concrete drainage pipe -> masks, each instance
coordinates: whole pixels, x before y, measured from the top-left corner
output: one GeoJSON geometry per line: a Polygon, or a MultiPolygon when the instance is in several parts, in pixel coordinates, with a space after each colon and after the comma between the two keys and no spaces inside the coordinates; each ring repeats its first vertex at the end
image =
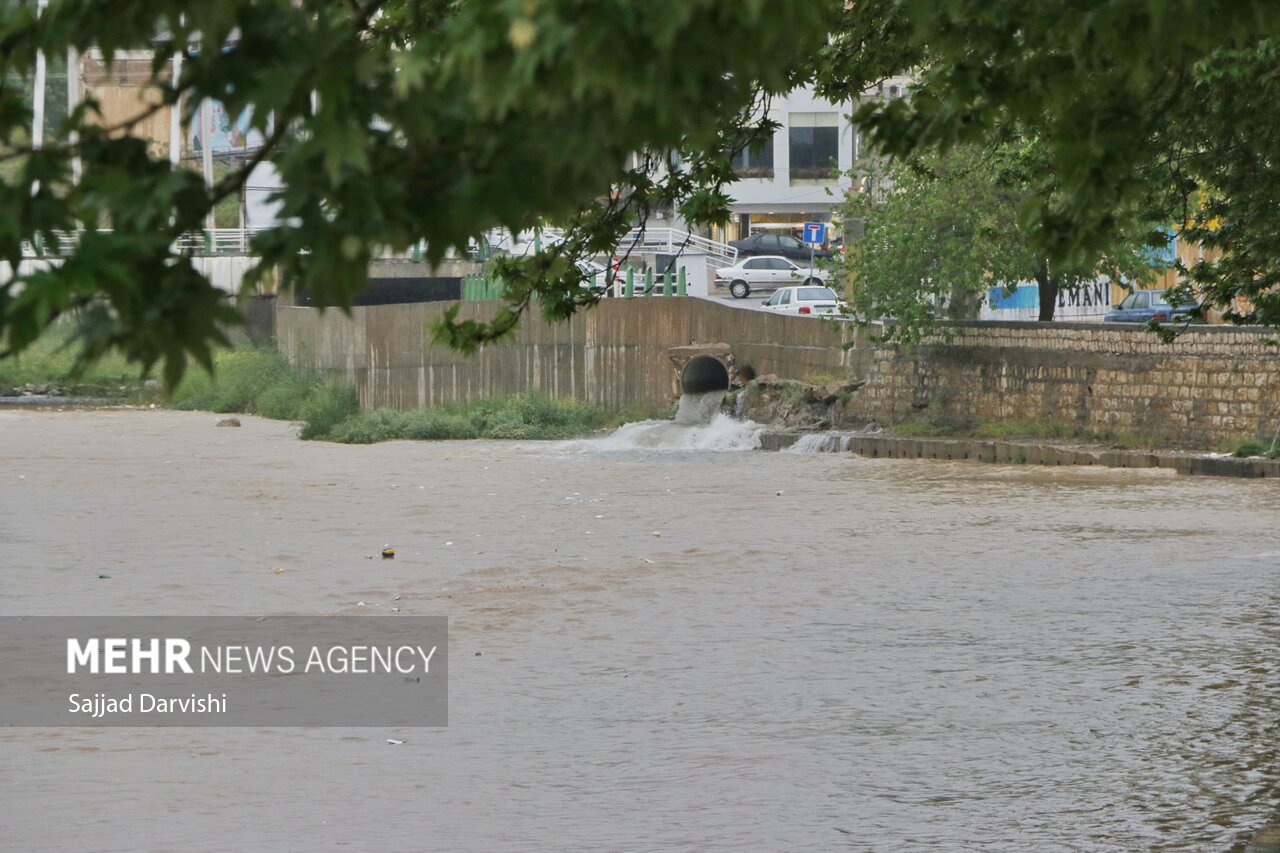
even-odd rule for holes
{"type": "Polygon", "coordinates": [[[681,374],[681,389],[684,394],[701,394],[716,391],[727,391],[730,386],[730,379],[727,367],[720,359],[709,355],[699,355],[689,360],[681,374]]]}

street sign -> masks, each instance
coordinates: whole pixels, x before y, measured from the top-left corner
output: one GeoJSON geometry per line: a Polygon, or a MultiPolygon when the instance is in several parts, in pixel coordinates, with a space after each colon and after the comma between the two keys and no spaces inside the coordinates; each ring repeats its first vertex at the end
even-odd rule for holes
{"type": "Polygon", "coordinates": [[[822,222],[805,222],[803,229],[803,242],[816,245],[826,243],[826,232],[827,224],[822,222]]]}

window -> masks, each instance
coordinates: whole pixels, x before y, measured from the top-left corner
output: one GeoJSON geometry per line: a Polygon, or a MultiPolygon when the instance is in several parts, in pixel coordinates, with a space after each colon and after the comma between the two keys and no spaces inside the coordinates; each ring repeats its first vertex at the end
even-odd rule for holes
{"type": "Polygon", "coordinates": [[[732,160],[732,167],[738,179],[772,179],[774,175],[774,151],[773,136],[770,135],[755,145],[738,153],[732,160]]]}
{"type": "Polygon", "coordinates": [[[805,288],[800,288],[797,293],[797,299],[802,300],[814,301],[821,300],[836,300],[836,294],[831,289],[823,287],[807,287],[805,288]]]}
{"type": "Polygon", "coordinates": [[[791,271],[799,268],[797,267],[798,266],[783,258],[769,258],[770,269],[784,271],[791,271]]]}
{"type": "Polygon", "coordinates": [[[790,303],[791,299],[791,290],[780,291],[782,295],[778,304],[785,305],[790,303]]]}
{"type": "Polygon", "coordinates": [[[755,270],[769,269],[769,259],[765,258],[749,259],[743,266],[744,269],[755,270]]]}
{"type": "Polygon", "coordinates": [[[838,159],[839,114],[832,113],[791,113],[789,119],[790,169],[790,184],[829,184],[834,180],[838,159]]]}

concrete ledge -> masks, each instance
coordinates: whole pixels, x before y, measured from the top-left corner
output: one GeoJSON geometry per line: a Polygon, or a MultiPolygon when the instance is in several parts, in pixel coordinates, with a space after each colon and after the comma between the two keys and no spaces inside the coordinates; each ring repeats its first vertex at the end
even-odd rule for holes
{"type": "MultiPolygon", "coordinates": [[[[1058,330],[1116,332],[1149,331],[1147,323],[1134,323],[1063,321],[1056,320],[1047,322],[1011,320],[987,320],[983,321],[963,320],[941,320],[936,322],[939,328],[980,330],[987,329],[1021,329],[1047,332],[1058,330]]],[[[1165,327],[1194,333],[1204,333],[1215,335],[1241,332],[1261,336],[1274,336],[1278,329],[1265,326],[1245,326],[1222,323],[1194,323],[1185,327],[1166,323],[1165,327]]],[[[1152,333],[1152,341],[1157,343],[1157,339],[1152,333]]]]}
{"type": "Polygon", "coordinates": [[[1180,474],[1253,478],[1280,477],[1280,460],[1242,459],[1220,456],[1204,456],[1168,451],[1131,450],[977,439],[919,438],[857,433],[799,433],[778,431],[763,433],[760,448],[767,451],[781,451],[792,447],[803,440],[807,449],[813,452],[851,452],[867,458],[924,459],[1052,466],[1099,466],[1117,468],[1163,468],[1175,470],[1180,474]]]}

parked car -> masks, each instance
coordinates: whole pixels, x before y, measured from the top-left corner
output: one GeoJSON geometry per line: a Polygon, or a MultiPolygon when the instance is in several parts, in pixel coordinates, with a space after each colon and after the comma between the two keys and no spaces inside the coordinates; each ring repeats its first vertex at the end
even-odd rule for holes
{"type": "Polygon", "coordinates": [[[1175,305],[1171,305],[1165,298],[1163,290],[1139,290],[1131,293],[1117,306],[1103,317],[1103,322],[1145,323],[1152,320],[1163,322],[1173,321],[1186,322],[1201,319],[1200,306],[1194,302],[1175,305]]]}
{"type": "Polygon", "coordinates": [[[583,278],[579,285],[582,289],[590,289],[602,295],[607,295],[607,267],[591,259],[579,259],[574,263],[583,278]]]}
{"type": "MultiPolygon", "coordinates": [[[[739,257],[769,255],[786,257],[806,262],[811,258],[811,246],[788,234],[781,234],[762,231],[741,240],[730,241],[729,245],[737,249],[739,257]]],[[[829,259],[832,253],[820,248],[812,249],[813,259],[829,259]]]]}
{"type": "Polygon", "coordinates": [[[841,315],[847,312],[848,306],[840,300],[835,291],[825,286],[802,286],[785,286],[779,289],[763,304],[763,308],[778,313],[810,316],[841,315]]]}
{"type": "Polygon", "coordinates": [[[787,258],[779,256],[760,256],[741,259],[734,266],[716,269],[715,288],[727,287],[734,298],[745,298],[753,292],[766,292],[791,284],[822,285],[828,274],[825,270],[802,266],[787,258]]]}

